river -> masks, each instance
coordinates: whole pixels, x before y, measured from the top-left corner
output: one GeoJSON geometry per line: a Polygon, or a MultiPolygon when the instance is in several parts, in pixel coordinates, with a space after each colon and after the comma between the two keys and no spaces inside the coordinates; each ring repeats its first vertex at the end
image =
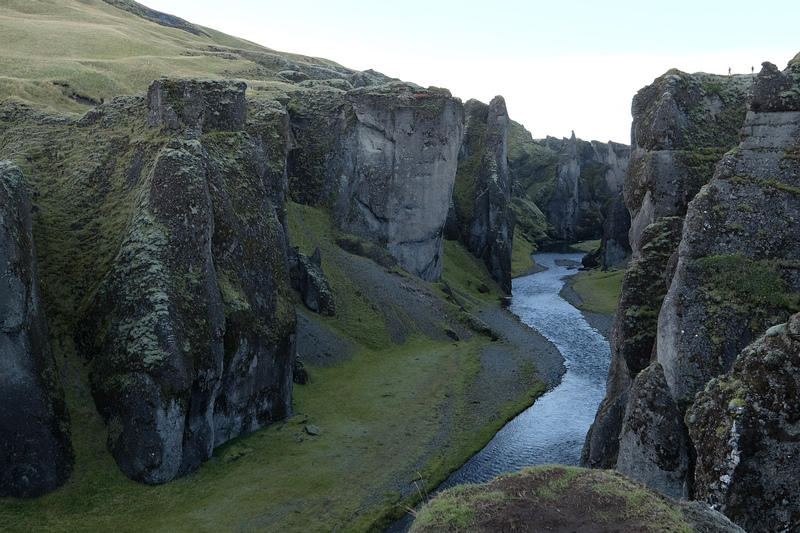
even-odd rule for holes
{"type": "MultiPolygon", "coordinates": [[[[485,447],[445,481],[436,491],[459,484],[486,482],[501,474],[518,471],[526,466],[550,464],[578,465],[585,437],[605,393],[605,385],[611,358],[609,343],[600,333],[588,324],[581,313],[559,295],[567,278],[575,274],[584,254],[566,253],[542,253],[533,256],[536,263],[548,269],[538,273],[513,279],[511,303],[508,309],[554,344],[564,357],[566,370],[561,383],[541,397],[529,408],[505,425],[485,447]]],[[[407,530],[412,520],[408,518],[387,531],[392,532],[407,530]]]]}
{"type": "Polygon", "coordinates": [[[440,489],[463,483],[480,483],[488,481],[502,473],[515,472],[526,466],[546,464],[578,465],[585,437],[605,393],[605,385],[611,357],[608,341],[586,322],[582,314],[559,295],[567,277],[576,274],[575,263],[579,264],[583,254],[565,254],[547,253],[534,255],[535,262],[548,270],[513,280],[511,304],[508,309],[519,317],[524,323],[538,331],[556,346],[565,359],[566,372],[560,384],[537,400],[531,407],[506,424],[484,448],[447,479],[440,489]]]}

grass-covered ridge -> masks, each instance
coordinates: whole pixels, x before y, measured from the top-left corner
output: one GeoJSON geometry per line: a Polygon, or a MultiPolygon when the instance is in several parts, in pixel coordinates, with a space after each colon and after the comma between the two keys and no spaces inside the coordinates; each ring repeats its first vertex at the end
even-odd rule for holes
{"type": "MultiPolygon", "coordinates": [[[[4,35],[0,59],[0,100],[12,97],[69,111],[82,112],[92,105],[122,94],[137,94],[145,90],[151,81],[164,76],[206,78],[240,78],[255,88],[279,88],[289,81],[277,73],[287,70],[306,71],[311,78],[323,71],[334,77],[334,71],[347,71],[332,61],[279,52],[208,28],[188,25],[195,33],[176,27],[164,26],[123,9],[130,1],[115,0],[116,7],[102,0],[7,0],[0,5],[0,34],[4,35]]],[[[139,11],[148,10],[139,5],[139,11]]]]}
{"type": "Polygon", "coordinates": [[[540,526],[557,531],[679,532],[686,533],[697,531],[696,512],[612,471],[556,466],[542,466],[525,469],[519,473],[503,475],[486,484],[458,486],[442,492],[420,510],[411,529],[412,533],[431,533],[445,531],[456,533],[514,530],[518,526],[534,521],[540,526]]]}

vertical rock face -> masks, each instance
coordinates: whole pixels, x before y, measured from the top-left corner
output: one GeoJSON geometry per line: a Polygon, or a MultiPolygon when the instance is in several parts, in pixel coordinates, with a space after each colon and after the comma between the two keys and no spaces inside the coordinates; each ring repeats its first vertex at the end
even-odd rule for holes
{"type": "MultiPolygon", "coordinates": [[[[491,101],[486,110],[486,134],[481,163],[476,185],[474,207],[468,223],[466,242],[467,248],[477,257],[482,258],[492,276],[506,293],[511,293],[511,260],[514,220],[509,208],[511,196],[511,183],[509,175],[507,155],[507,136],[509,119],[504,99],[498,96],[491,101]]],[[[466,146],[461,150],[470,150],[466,146]]]]}
{"type": "Polygon", "coordinates": [[[65,483],[72,470],[73,456],[69,433],[69,419],[55,361],[51,349],[48,328],[39,292],[37,263],[32,230],[31,209],[22,172],[9,162],[0,162],[0,404],[0,496],[29,497],[39,496],[65,483]]]}
{"type": "Polygon", "coordinates": [[[788,323],[768,330],[767,334],[742,352],[729,373],[709,383],[686,415],[686,421],[697,452],[694,489],[696,498],[710,503],[748,531],[753,532],[791,531],[797,526],[800,515],[797,481],[800,477],[798,425],[800,420],[797,392],[800,385],[800,315],[794,314],[788,323]]]}
{"type": "Polygon", "coordinates": [[[199,134],[244,126],[244,86],[174,80],[168,82],[179,96],[164,99],[165,82],[154,82],[148,95],[150,124],[169,133],[183,131],[159,151],[148,172],[138,172],[139,202],[130,215],[119,248],[82,324],[80,342],[90,362],[90,380],[96,403],[109,428],[109,446],[121,469],[130,477],[153,485],[196,470],[220,443],[286,416],[291,410],[292,369],[295,347],[295,325],[286,264],[285,229],[272,202],[276,195],[274,179],[267,174],[265,156],[270,150],[255,128],[250,134],[239,130],[236,135],[203,137],[199,134]],[[213,121],[186,119],[189,106],[202,110],[201,116],[215,117],[213,121]],[[176,130],[170,118],[183,103],[182,129],[176,130]],[[224,95],[222,108],[214,95],[224,95]]]}
{"type": "Polygon", "coordinates": [[[622,423],[617,470],[622,473],[664,494],[677,499],[689,497],[689,465],[688,440],[680,411],[667,389],[662,367],[655,363],[638,374],[629,392],[625,414],[622,423]]]}
{"type": "Polygon", "coordinates": [[[615,143],[588,142],[577,139],[573,131],[572,137],[566,141],[565,150],[557,168],[555,181],[551,188],[549,198],[539,199],[548,222],[552,225],[558,238],[566,240],[581,240],[601,237],[605,215],[613,200],[622,190],[623,177],[627,168],[630,157],[629,147],[615,143]]]}
{"type": "Polygon", "coordinates": [[[461,241],[472,254],[483,260],[491,275],[505,292],[511,293],[511,258],[515,218],[511,203],[513,185],[508,163],[508,134],[510,122],[504,99],[498,95],[488,105],[476,100],[470,100],[464,105],[466,118],[465,131],[459,154],[459,163],[453,199],[448,217],[447,238],[461,241]]]}
{"type": "Polygon", "coordinates": [[[787,319],[792,298],[785,296],[800,289],[800,246],[795,225],[800,213],[797,147],[800,142],[800,102],[786,100],[777,108],[771,105],[784,92],[787,80],[797,86],[792,70],[783,75],[772,64],[766,64],[755,81],[739,148],[728,153],[719,164],[713,180],[691,203],[685,221],[675,275],[663,305],[658,325],[658,360],[662,363],[672,396],[677,399],[690,398],[712,378],[728,370],[739,352],[777,319],[787,319]]]}
{"type": "MultiPolygon", "coordinates": [[[[795,59],[783,73],[767,62],[753,82],[738,146],[723,155],[712,178],[687,206],[679,248],[666,263],[664,275],[669,287],[659,313],[651,367],[639,373],[627,391],[627,405],[621,429],[618,468],[669,494],[685,494],[686,482],[694,482],[693,497],[708,500],[749,531],[777,531],[796,526],[800,514],[793,502],[798,501],[797,473],[789,456],[796,454],[796,361],[797,313],[800,299],[800,247],[795,226],[800,214],[800,89],[800,63],[795,59]],[[663,413],[686,412],[684,423],[663,413]],[[766,330],[766,337],[741,351],[766,330]]],[[[657,220],[643,229],[633,251],[641,258],[655,242],[657,220]]],[[[655,113],[672,143],[686,132],[666,113],[655,113]]],[[[624,382],[634,375],[611,371],[608,396],[625,391],[624,382]]],[[[615,321],[637,315],[621,298],[615,321]]],[[[622,363],[619,348],[615,353],[615,364],[635,370],[630,358],[622,363]]],[[[659,101],[671,109],[680,108],[665,96],[659,101]]],[[[680,203],[666,195],[668,206],[680,203]]],[[[660,212],[656,203],[651,203],[653,213],[660,212]]]]}
{"type": "Polygon", "coordinates": [[[586,466],[611,467],[618,450],[618,438],[630,386],[638,373],[655,359],[655,344],[659,312],[671,280],[676,258],[671,261],[680,241],[682,224],[689,200],[710,180],[715,166],[723,154],[738,143],[738,133],[744,121],[747,91],[752,80],[750,76],[727,77],[704,74],[688,74],[673,69],[638,92],[633,101],[632,152],[625,179],[623,192],[625,203],[630,215],[629,241],[632,253],[616,312],[611,337],[612,362],[607,385],[607,394],[598,411],[594,426],[587,437],[582,460],[586,466]]]}
{"type": "Polygon", "coordinates": [[[628,234],[631,226],[630,214],[625,206],[624,199],[622,192],[620,191],[609,210],[604,223],[602,240],[600,249],[601,253],[600,261],[604,268],[609,268],[621,263],[627,258],[630,251],[630,242],[628,234]]]}
{"type": "Polygon", "coordinates": [[[422,90],[406,85],[389,85],[379,89],[358,89],[347,94],[357,120],[349,143],[354,152],[353,172],[341,174],[339,185],[339,194],[333,208],[345,229],[385,246],[402,267],[412,274],[428,281],[437,281],[442,274],[443,248],[442,234],[451,198],[463,125],[463,107],[444,90],[422,90]]]}
{"type": "Polygon", "coordinates": [[[335,217],[343,230],[357,234],[386,248],[402,267],[412,274],[428,281],[438,280],[442,271],[442,234],[452,194],[464,121],[462,104],[445,90],[433,88],[425,89],[406,83],[393,82],[384,85],[363,87],[346,92],[332,89],[318,89],[312,92],[295,94],[289,106],[295,131],[296,145],[289,157],[289,174],[291,193],[296,200],[311,204],[331,204],[335,217]]]}

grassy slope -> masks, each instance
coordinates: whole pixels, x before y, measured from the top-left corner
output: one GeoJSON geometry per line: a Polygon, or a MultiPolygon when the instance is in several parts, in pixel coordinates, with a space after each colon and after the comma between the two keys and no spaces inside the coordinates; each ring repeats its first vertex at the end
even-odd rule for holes
{"type": "MultiPolygon", "coordinates": [[[[69,357],[65,372],[77,459],[75,473],[65,487],[35,500],[0,499],[0,530],[17,531],[220,531],[370,531],[386,517],[402,515],[418,496],[414,480],[422,478],[432,487],[484,445],[504,422],[532,403],[541,386],[516,402],[506,403],[490,417],[477,417],[464,393],[480,369],[480,349],[490,341],[478,335],[470,342],[435,342],[420,334],[401,346],[390,344],[383,326],[383,317],[373,304],[378,295],[361,294],[339,264],[326,260],[325,267],[337,300],[337,316],[318,318],[325,326],[353,340],[359,349],[351,360],[330,368],[310,367],[311,383],[295,387],[294,410],[298,416],[222,445],[196,474],[156,488],[130,481],[121,474],[104,446],[106,433],[83,382],[79,358],[69,357]],[[310,423],[325,430],[321,436],[310,436],[304,429],[310,423]]],[[[454,242],[447,242],[444,280],[459,295],[462,305],[473,311],[496,303],[500,293],[481,264],[454,242]],[[475,291],[481,284],[491,288],[487,295],[475,291]]],[[[325,258],[334,257],[337,232],[325,211],[289,204],[292,242],[308,253],[319,245],[325,258]]],[[[437,292],[443,284],[429,284],[437,292]]]]}
{"type": "Polygon", "coordinates": [[[278,52],[207,28],[201,28],[205,35],[195,35],[183,30],[160,26],[98,0],[6,0],[0,4],[0,33],[2,40],[0,59],[0,101],[11,96],[69,111],[82,112],[87,108],[67,96],[76,95],[98,101],[122,94],[137,94],[145,90],[151,81],[163,76],[205,78],[234,77],[248,81],[251,86],[275,85],[275,72],[281,70],[277,62],[270,62],[270,58],[283,57],[297,62],[321,65],[336,65],[329,61],[278,52]],[[249,53],[262,54],[258,58],[249,53]]]}
{"type": "MultiPolygon", "coordinates": [[[[620,295],[622,279],[626,270],[615,270],[603,271],[598,268],[578,273],[571,281],[573,290],[581,297],[582,304],[578,306],[581,310],[594,312],[607,315],[613,315],[620,295]]],[[[599,240],[577,243],[571,246],[578,252],[588,253],[598,248],[600,244],[599,240]]]]}
{"type": "Polygon", "coordinates": [[[417,518],[410,531],[416,533],[431,533],[443,531],[458,533],[487,532],[487,527],[513,531],[516,525],[523,524],[532,517],[542,517],[549,529],[561,531],[622,531],[690,533],[695,530],[687,519],[681,505],[624,477],[613,471],[584,469],[549,465],[525,469],[519,473],[503,475],[486,484],[457,486],[440,493],[417,514],[417,518]]]}

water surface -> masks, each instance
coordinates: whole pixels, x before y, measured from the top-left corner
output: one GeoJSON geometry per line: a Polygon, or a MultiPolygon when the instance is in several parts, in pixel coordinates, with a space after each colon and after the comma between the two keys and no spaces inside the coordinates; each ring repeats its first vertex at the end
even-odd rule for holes
{"type": "Polygon", "coordinates": [[[546,253],[534,255],[536,263],[547,268],[545,271],[513,280],[510,311],[519,316],[523,322],[538,331],[555,345],[564,357],[567,370],[560,384],[537,400],[535,404],[504,426],[486,447],[446,480],[440,489],[463,483],[480,483],[488,481],[502,473],[515,472],[526,466],[550,464],[578,465],[585,437],[605,393],[605,384],[611,357],[608,341],[587,323],[579,311],[558,295],[566,279],[575,273],[583,254],[546,253]]]}

